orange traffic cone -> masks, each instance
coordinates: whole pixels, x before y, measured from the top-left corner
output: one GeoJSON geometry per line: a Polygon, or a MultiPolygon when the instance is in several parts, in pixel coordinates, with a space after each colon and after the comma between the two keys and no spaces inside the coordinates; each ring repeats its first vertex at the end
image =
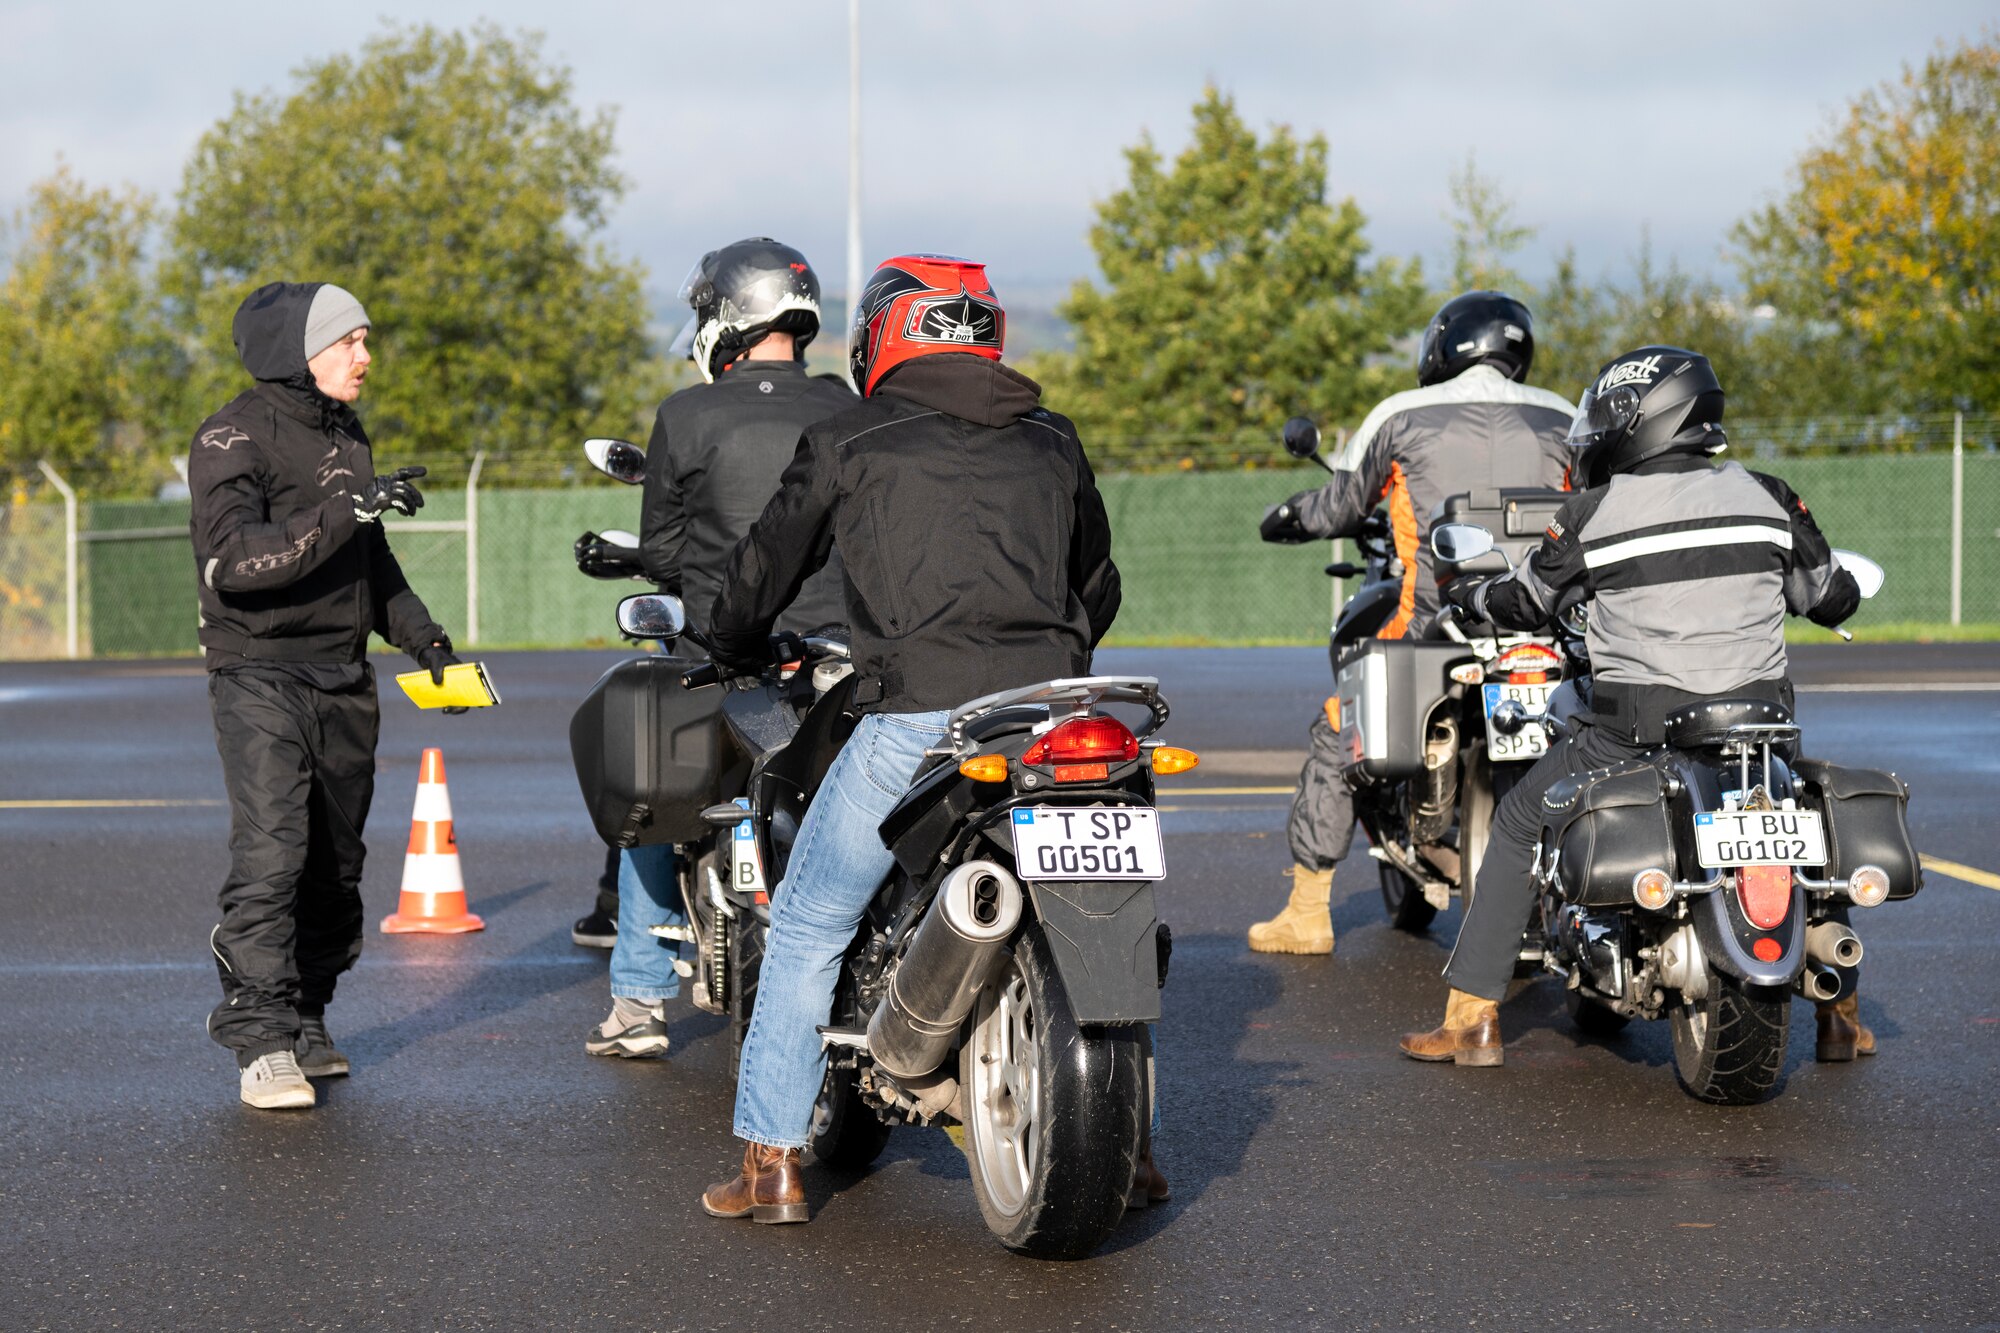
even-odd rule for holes
{"type": "Polygon", "coordinates": [[[441,750],[432,747],[424,750],[398,910],[380,923],[383,933],[462,933],[483,929],[484,921],[468,912],[441,750]]]}

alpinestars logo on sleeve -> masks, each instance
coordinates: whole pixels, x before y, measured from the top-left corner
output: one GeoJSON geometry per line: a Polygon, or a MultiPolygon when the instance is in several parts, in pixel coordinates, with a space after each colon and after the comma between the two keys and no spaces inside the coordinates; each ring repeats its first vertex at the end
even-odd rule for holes
{"type": "Polygon", "coordinates": [[[1619,363],[1609,368],[1600,379],[1596,386],[1596,392],[1600,395],[1615,387],[1629,383],[1652,384],[1660,368],[1661,356],[1656,354],[1634,360],[1619,363]]]}

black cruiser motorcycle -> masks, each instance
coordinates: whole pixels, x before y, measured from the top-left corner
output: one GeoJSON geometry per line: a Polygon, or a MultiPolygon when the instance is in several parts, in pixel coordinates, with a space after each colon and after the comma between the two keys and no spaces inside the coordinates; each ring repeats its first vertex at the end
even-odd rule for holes
{"type": "MultiPolygon", "coordinates": [[[[1565,979],[1573,1021],[1588,1034],[1610,1037],[1635,1018],[1669,1021],[1678,1080],[1692,1097],[1715,1104],[1752,1104],[1776,1096],[1785,1060],[1792,994],[1816,1001],[1836,1000],[1853,982],[1863,945],[1849,923],[1849,910],[1912,897],[1922,885],[1921,866],[1907,827],[1908,786],[1892,774],[1799,757],[1800,726],[1785,708],[1768,700],[1719,698],[1686,707],[1667,719],[1664,747],[1653,757],[1558,782],[1543,799],[1543,832],[1535,861],[1543,967],[1565,979]]],[[[1434,555],[1465,563],[1492,548],[1491,534],[1476,526],[1441,525],[1433,531],[1434,555]]],[[[1559,692],[1543,724],[1559,735],[1586,709],[1577,681],[1559,692]]],[[[1883,583],[1882,567],[1852,552],[1834,552],[1870,597],[1883,583]]],[[[1583,632],[1587,607],[1566,611],[1570,631],[1583,632]]]]}
{"type": "MultiPolygon", "coordinates": [[[[1053,681],[970,701],[952,712],[947,734],[881,828],[897,864],[876,894],[845,957],[830,1022],[821,1029],[830,1061],[811,1133],[814,1159],[853,1170],[875,1159],[896,1124],[961,1125],[975,1195],[988,1228],[1010,1249],[1044,1258],[1089,1254],[1124,1213],[1151,1116],[1150,1023],[1157,1020],[1170,942],[1155,913],[1152,883],[1165,874],[1153,776],[1193,768],[1196,756],[1153,739],[1169,713],[1153,678],[1093,677],[1053,681]]],[[[678,844],[700,979],[696,999],[729,1015],[739,1039],[751,1011],[771,906],[807,807],[855,722],[847,647],[834,639],[775,635],[770,664],[754,677],[725,677],[714,665],[661,654],[618,665],[597,683],[572,721],[571,742],[581,787],[600,834],[617,845],[678,844]]],[[[620,603],[619,626],[627,638],[700,642],[676,598],[642,594],[620,603]]]]}
{"type": "MultiPolygon", "coordinates": [[[[1397,611],[1404,571],[1386,515],[1371,515],[1355,540],[1364,562],[1328,564],[1327,576],[1362,580],[1337,617],[1329,639],[1336,700],[1329,706],[1346,760],[1343,772],[1379,868],[1381,894],[1390,920],[1397,928],[1421,934],[1456,894],[1468,904],[1488,838],[1494,805],[1548,744],[1539,720],[1569,664],[1554,636],[1512,633],[1445,614],[1418,637],[1385,640],[1374,637],[1397,611]]],[[[1449,496],[1436,520],[1482,524],[1499,535],[1486,554],[1435,567],[1441,585],[1457,577],[1498,572],[1533,548],[1566,495],[1558,490],[1511,488],[1449,496]]],[[[1294,417],[1283,428],[1283,447],[1293,456],[1335,470],[1319,452],[1320,434],[1309,418],[1294,417]]]]}

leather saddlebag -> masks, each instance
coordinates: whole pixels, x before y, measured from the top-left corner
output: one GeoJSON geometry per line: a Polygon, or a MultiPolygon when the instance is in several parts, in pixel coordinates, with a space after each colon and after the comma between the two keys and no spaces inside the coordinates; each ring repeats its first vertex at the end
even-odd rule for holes
{"type": "Polygon", "coordinates": [[[1557,877],[1561,893],[1569,903],[1586,906],[1613,906],[1632,903],[1633,878],[1642,870],[1655,867],[1675,872],[1674,844],[1669,817],[1670,807],[1662,773],[1652,765],[1640,764],[1566,778],[1553,785],[1543,798],[1544,848],[1552,844],[1558,851],[1557,877]]]}
{"type": "Polygon", "coordinates": [[[1907,826],[1908,786],[1893,774],[1881,771],[1844,767],[1820,760],[1801,759],[1792,766],[1808,802],[1824,813],[1830,862],[1824,874],[1829,878],[1843,878],[1861,865],[1875,865],[1888,872],[1890,900],[1913,897],[1922,885],[1921,863],[1907,826]]]}

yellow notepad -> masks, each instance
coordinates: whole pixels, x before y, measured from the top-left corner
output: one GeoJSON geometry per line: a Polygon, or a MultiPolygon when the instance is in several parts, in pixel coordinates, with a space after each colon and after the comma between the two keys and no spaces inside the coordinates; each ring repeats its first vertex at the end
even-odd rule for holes
{"type": "Polygon", "coordinates": [[[395,676],[397,683],[420,709],[496,706],[502,701],[491,686],[482,663],[474,662],[448,666],[443,670],[443,685],[434,684],[430,671],[420,669],[395,676]]]}

